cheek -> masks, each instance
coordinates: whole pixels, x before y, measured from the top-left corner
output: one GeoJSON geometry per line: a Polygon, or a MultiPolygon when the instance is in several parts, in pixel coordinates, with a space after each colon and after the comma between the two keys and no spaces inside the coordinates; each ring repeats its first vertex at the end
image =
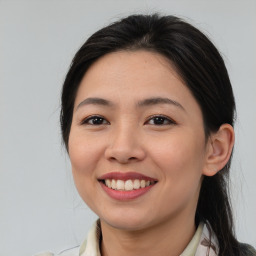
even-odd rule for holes
{"type": "Polygon", "coordinates": [[[90,172],[100,154],[100,143],[95,140],[91,144],[91,138],[88,137],[75,132],[70,134],[69,143],[69,155],[73,171],[85,173],[90,172]]]}
{"type": "Polygon", "coordinates": [[[75,184],[78,192],[85,203],[91,207],[93,203],[91,196],[93,189],[97,183],[96,175],[95,171],[99,162],[99,159],[101,155],[101,147],[102,149],[101,143],[94,139],[92,144],[92,139],[85,136],[80,135],[78,131],[78,133],[71,133],[69,140],[69,155],[71,163],[72,168],[72,172],[75,184]]]}
{"type": "Polygon", "coordinates": [[[102,142],[94,138],[94,139],[90,136],[86,136],[80,132],[74,133],[76,132],[71,132],[69,142],[69,155],[72,167],[72,171],[75,184],[79,193],[82,198],[86,201],[91,189],[95,186],[97,182],[95,169],[97,171],[97,167],[100,161],[100,157],[102,156],[103,148],[102,142]]]}
{"type": "Polygon", "coordinates": [[[198,144],[195,140],[187,138],[186,140],[176,138],[172,143],[166,143],[158,147],[155,143],[155,149],[156,149],[154,157],[155,161],[160,169],[163,181],[163,187],[161,193],[161,197],[165,198],[165,202],[173,202],[171,207],[168,203],[166,206],[166,211],[168,212],[170,207],[175,211],[183,208],[188,206],[193,208],[196,204],[198,199],[201,183],[203,163],[203,146],[198,144]]]}
{"type": "Polygon", "coordinates": [[[193,134],[186,133],[178,134],[178,133],[171,136],[169,140],[167,139],[163,140],[159,142],[155,141],[152,153],[152,157],[158,166],[162,169],[162,173],[167,180],[172,183],[180,184],[182,186],[189,183],[190,180],[193,184],[193,180],[199,180],[201,176],[204,163],[204,139],[197,137],[191,135],[193,134]]]}

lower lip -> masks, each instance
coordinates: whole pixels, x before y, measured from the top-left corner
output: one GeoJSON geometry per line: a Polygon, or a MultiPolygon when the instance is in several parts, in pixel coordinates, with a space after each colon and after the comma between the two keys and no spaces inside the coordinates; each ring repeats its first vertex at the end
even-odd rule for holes
{"type": "Polygon", "coordinates": [[[100,181],[101,186],[106,193],[112,198],[118,200],[130,200],[135,199],[143,195],[149,191],[154,185],[150,185],[144,188],[142,188],[134,190],[129,191],[119,190],[114,190],[108,187],[104,184],[101,182],[100,181]]]}

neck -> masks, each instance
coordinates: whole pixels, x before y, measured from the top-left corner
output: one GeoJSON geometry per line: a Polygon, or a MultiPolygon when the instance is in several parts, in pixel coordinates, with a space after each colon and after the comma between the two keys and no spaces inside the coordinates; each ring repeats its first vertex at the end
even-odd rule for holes
{"type": "Polygon", "coordinates": [[[179,220],[171,221],[166,221],[157,225],[144,230],[134,231],[121,230],[110,226],[106,222],[101,221],[102,234],[102,239],[101,250],[102,256],[117,256],[124,255],[122,256],[144,255],[151,256],[155,255],[168,256],[177,256],[181,254],[184,250],[192,238],[195,232],[196,226],[195,228],[194,217],[191,217],[184,220],[184,218],[179,218],[179,220]]]}

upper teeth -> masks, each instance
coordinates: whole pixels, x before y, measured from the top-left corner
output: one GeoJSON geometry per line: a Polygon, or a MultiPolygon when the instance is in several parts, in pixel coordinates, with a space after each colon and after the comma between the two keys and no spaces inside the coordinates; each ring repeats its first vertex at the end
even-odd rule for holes
{"type": "Polygon", "coordinates": [[[117,190],[122,190],[129,191],[135,189],[143,188],[149,186],[149,185],[155,183],[153,182],[152,182],[144,180],[137,180],[139,179],[131,180],[131,179],[124,181],[125,180],[106,179],[105,181],[105,185],[110,188],[117,190]]]}

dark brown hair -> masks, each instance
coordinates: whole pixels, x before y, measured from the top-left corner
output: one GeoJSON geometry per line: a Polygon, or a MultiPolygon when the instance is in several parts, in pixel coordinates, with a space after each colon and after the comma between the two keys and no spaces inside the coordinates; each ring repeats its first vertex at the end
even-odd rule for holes
{"type": "MultiPolygon", "coordinates": [[[[227,123],[233,126],[235,110],[235,103],[232,89],[227,71],[223,60],[219,52],[209,39],[200,31],[188,23],[174,16],[160,16],[155,14],[153,15],[133,15],[123,19],[100,30],[94,34],[84,43],[75,56],[66,77],[63,87],[62,96],[61,125],[63,140],[68,151],[68,144],[70,129],[72,121],[73,110],[76,93],[82,78],[90,66],[98,59],[108,53],[123,50],[137,50],[142,49],[159,53],[166,57],[174,66],[181,77],[194,96],[201,108],[203,115],[206,138],[213,132],[217,131],[222,124],[227,123]]],[[[197,225],[200,221],[209,222],[218,239],[220,250],[219,255],[226,256],[241,255],[238,242],[235,237],[232,213],[229,196],[228,188],[230,160],[227,165],[213,177],[204,177],[201,188],[195,219],[197,225]]]]}

